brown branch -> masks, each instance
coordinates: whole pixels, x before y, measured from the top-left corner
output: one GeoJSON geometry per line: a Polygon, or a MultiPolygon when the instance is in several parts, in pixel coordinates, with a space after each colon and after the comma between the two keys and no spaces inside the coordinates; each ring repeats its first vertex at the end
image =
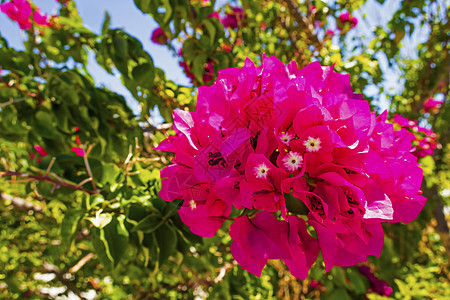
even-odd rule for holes
{"type": "MultiPolygon", "coordinates": [[[[0,108],[4,107],[8,105],[20,102],[25,100],[27,98],[23,97],[18,99],[14,99],[10,98],[11,99],[6,102],[0,103],[0,108]]],[[[1,87],[0,89],[2,89],[1,87]]]]}
{"type": "Polygon", "coordinates": [[[38,100],[40,104],[45,101],[45,98],[44,98],[37,93],[35,93],[28,91],[24,90],[14,83],[14,81],[6,82],[0,76],[0,81],[6,84],[4,85],[6,86],[1,86],[0,89],[11,88],[16,90],[32,98],[34,98],[38,100]]]}
{"type": "Polygon", "coordinates": [[[298,5],[293,1],[291,0],[285,0],[282,2],[285,2],[290,12],[295,18],[295,19],[303,31],[306,31],[307,35],[316,48],[320,48],[321,43],[318,38],[315,32],[314,26],[313,25],[308,18],[305,17],[301,15],[298,5]]]}
{"type": "Polygon", "coordinates": [[[71,268],[67,272],[72,274],[75,273],[83,267],[88,261],[94,257],[94,254],[92,253],[90,253],[85,256],[79,261],[71,268]]]}
{"type": "Polygon", "coordinates": [[[35,212],[42,212],[43,208],[39,205],[32,203],[21,198],[15,197],[12,196],[2,192],[0,192],[0,199],[10,201],[12,205],[20,209],[32,210],[35,212]]]}
{"type": "Polygon", "coordinates": [[[98,194],[101,192],[97,189],[93,190],[88,190],[80,186],[72,184],[62,179],[55,174],[51,173],[49,174],[51,175],[42,176],[23,173],[10,171],[6,171],[4,172],[0,172],[0,177],[10,176],[14,176],[35,180],[40,181],[44,181],[52,183],[57,187],[62,186],[70,189],[77,190],[90,194],[98,194]],[[56,180],[50,177],[51,176],[55,177],[59,180],[56,180]]]}
{"type": "Polygon", "coordinates": [[[94,190],[97,190],[94,180],[93,176],[89,163],[88,159],[88,155],[89,155],[94,145],[95,144],[93,144],[89,146],[85,153],[83,157],[83,159],[85,163],[86,169],[90,179],[91,179],[91,183],[94,190]]]}

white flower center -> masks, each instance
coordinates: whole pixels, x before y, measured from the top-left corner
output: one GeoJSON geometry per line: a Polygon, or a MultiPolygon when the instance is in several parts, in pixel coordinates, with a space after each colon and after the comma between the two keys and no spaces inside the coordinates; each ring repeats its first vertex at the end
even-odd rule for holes
{"type": "Polygon", "coordinates": [[[191,210],[193,210],[197,208],[197,207],[196,203],[193,199],[189,201],[189,203],[191,210]]]}
{"type": "Polygon", "coordinates": [[[271,169],[264,164],[266,163],[262,163],[254,168],[254,173],[257,178],[261,179],[265,179],[267,177],[268,171],[271,169]]]}
{"type": "Polygon", "coordinates": [[[321,142],[320,138],[314,138],[310,136],[308,139],[303,142],[303,144],[308,152],[317,152],[320,148],[321,150],[321,142]]]}
{"type": "Polygon", "coordinates": [[[292,171],[294,171],[300,168],[302,164],[303,160],[302,156],[299,153],[290,151],[283,159],[284,166],[289,170],[292,171]]]}
{"type": "Polygon", "coordinates": [[[289,146],[290,141],[294,138],[294,135],[290,134],[292,133],[287,132],[283,132],[279,137],[282,142],[286,145],[289,146]]]}

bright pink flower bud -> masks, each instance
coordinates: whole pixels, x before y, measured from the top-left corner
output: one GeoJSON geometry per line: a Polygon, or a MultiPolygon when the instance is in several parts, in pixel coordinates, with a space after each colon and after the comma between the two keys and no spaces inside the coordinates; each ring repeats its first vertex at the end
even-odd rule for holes
{"type": "Polygon", "coordinates": [[[443,101],[439,101],[434,99],[435,98],[428,98],[426,102],[424,104],[424,112],[430,112],[435,114],[438,113],[443,103],[443,101]]]}
{"type": "Polygon", "coordinates": [[[71,149],[77,156],[84,157],[85,155],[85,151],[80,147],[72,147],[71,149]]]}
{"type": "MultiPolygon", "coordinates": [[[[346,12],[341,13],[339,16],[339,20],[342,25],[343,25],[346,23],[350,23],[351,28],[355,28],[358,23],[358,19],[355,17],[351,16],[349,12],[346,11],[346,12]]],[[[342,30],[342,26],[341,28],[338,24],[338,28],[342,30]]]]}
{"type": "Polygon", "coordinates": [[[386,281],[383,281],[377,278],[372,272],[368,266],[359,266],[358,269],[360,273],[364,275],[368,278],[370,283],[370,287],[367,292],[374,292],[382,296],[389,296],[392,294],[393,290],[386,281]]]}
{"type": "Polygon", "coordinates": [[[45,27],[47,27],[51,25],[50,21],[49,23],[49,18],[44,14],[39,11],[39,9],[33,12],[33,18],[37,25],[45,27]]]}
{"type": "Polygon", "coordinates": [[[347,12],[344,12],[339,15],[339,19],[341,23],[344,23],[349,21],[350,20],[350,16],[349,12],[345,11],[347,12]]]}
{"type": "Polygon", "coordinates": [[[231,7],[232,11],[231,13],[227,13],[226,15],[221,21],[224,26],[225,27],[229,27],[235,29],[239,26],[241,22],[245,17],[242,8],[238,7],[231,7]]]}
{"type": "Polygon", "coordinates": [[[38,145],[34,145],[35,150],[38,152],[41,157],[44,157],[48,155],[48,153],[43,149],[44,148],[38,145]]]}
{"type": "Polygon", "coordinates": [[[158,44],[162,45],[167,44],[168,40],[169,40],[166,34],[162,28],[158,27],[152,33],[151,37],[151,41],[157,44],[158,44]]]}
{"type": "Polygon", "coordinates": [[[210,18],[218,18],[216,19],[221,20],[220,16],[219,16],[218,12],[214,11],[214,12],[207,16],[210,18]]]}
{"type": "Polygon", "coordinates": [[[16,0],[4,3],[0,5],[0,10],[8,16],[12,20],[17,22],[22,30],[25,30],[30,28],[32,24],[30,20],[30,16],[32,12],[30,3],[26,0],[16,0]]]}

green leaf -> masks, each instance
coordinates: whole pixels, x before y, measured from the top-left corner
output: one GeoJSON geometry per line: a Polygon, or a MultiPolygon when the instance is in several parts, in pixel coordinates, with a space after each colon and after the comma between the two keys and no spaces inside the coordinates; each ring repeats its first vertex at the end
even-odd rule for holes
{"type": "Polygon", "coordinates": [[[201,54],[196,56],[193,61],[192,66],[192,71],[199,82],[202,82],[202,77],[205,71],[205,64],[207,60],[207,55],[204,53],[201,54]]]}
{"type": "Polygon", "coordinates": [[[69,26],[72,32],[84,33],[85,34],[93,35],[93,34],[90,30],[83,26],[82,25],[80,21],[80,23],[73,20],[74,19],[63,17],[65,16],[58,16],[57,21],[59,24],[69,26]]]}
{"type": "Polygon", "coordinates": [[[34,129],[40,136],[51,139],[56,139],[60,137],[61,135],[56,129],[54,125],[55,124],[54,120],[54,116],[48,112],[40,110],[35,114],[35,118],[36,122],[34,125],[34,129]]]}
{"type": "Polygon", "coordinates": [[[141,220],[131,231],[131,232],[142,231],[145,233],[151,233],[153,232],[161,226],[164,222],[161,215],[157,214],[159,215],[153,214],[155,215],[150,215],[141,220]]]}
{"type": "Polygon", "coordinates": [[[128,45],[127,40],[120,36],[115,36],[113,41],[115,50],[117,55],[123,59],[126,59],[128,50],[128,45]]]}
{"type": "Polygon", "coordinates": [[[92,231],[92,242],[95,250],[100,260],[106,269],[110,270],[116,267],[120,261],[128,246],[128,242],[129,234],[124,224],[125,216],[121,215],[114,218],[108,225],[101,229],[95,228],[92,231]]]}
{"type": "Polygon", "coordinates": [[[163,4],[162,3],[162,7],[166,9],[166,11],[164,15],[163,20],[164,24],[168,24],[172,18],[173,14],[173,9],[169,0],[162,0],[163,4]]]}
{"type": "Polygon", "coordinates": [[[106,240],[105,233],[103,229],[93,228],[91,232],[92,238],[92,244],[95,251],[101,263],[102,263],[106,270],[111,271],[113,268],[114,261],[109,250],[109,245],[107,241],[106,240]]]}
{"type": "Polygon", "coordinates": [[[68,248],[70,248],[72,244],[73,239],[78,229],[79,224],[81,220],[85,213],[83,210],[70,210],[65,213],[65,214],[61,224],[61,236],[63,243],[65,243],[68,248]]]}
{"type": "Polygon", "coordinates": [[[134,0],[135,5],[144,13],[151,13],[150,5],[151,1],[152,0],[134,0]]]}
{"type": "Polygon", "coordinates": [[[101,170],[102,168],[102,177],[100,181],[98,181],[102,184],[106,184],[109,183],[113,184],[116,183],[116,179],[119,174],[121,173],[121,169],[119,167],[112,163],[107,163],[102,165],[101,170]]]}
{"type": "Polygon", "coordinates": [[[177,243],[177,235],[174,229],[168,225],[164,224],[158,228],[155,232],[155,236],[160,250],[159,255],[159,264],[161,265],[166,262],[169,257],[175,250],[177,243]]]}
{"type": "Polygon", "coordinates": [[[103,20],[102,29],[102,35],[105,35],[108,31],[111,24],[111,19],[109,14],[106,10],[105,12],[104,21],[103,20]]]}
{"type": "Polygon", "coordinates": [[[353,287],[353,290],[358,294],[365,294],[369,286],[369,283],[367,278],[352,268],[348,268],[350,269],[347,269],[347,275],[349,279],[350,283],[353,287]]]}
{"type": "Polygon", "coordinates": [[[344,288],[339,288],[334,290],[333,291],[327,298],[327,299],[334,300],[353,300],[344,288]]]}
{"type": "Polygon", "coordinates": [[[151,88],[153,85],[155,75],[154,72],[154,67],[152,63],[148,62],[139,65],[133,68],[132,75],[137,84],[148,88],[151,88]]]}
{"type": "Polygon", "coordinates": [[[210,46],[213,46],[215,42],[217,31],[217,29],[213,22],[210,18],[203,20],[203,24],[206,28],[206,30],[210,38],[210,46]]]}

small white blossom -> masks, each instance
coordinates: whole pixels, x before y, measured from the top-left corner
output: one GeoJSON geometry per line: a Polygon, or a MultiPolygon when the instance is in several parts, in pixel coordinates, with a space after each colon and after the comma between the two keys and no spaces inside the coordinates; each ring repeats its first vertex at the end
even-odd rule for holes
{"type": "Polygon", "coordinates": [[[196,203],[193,199],[189,201],[189,203],[191,210],[193,210],[197,208],[197,207],[196,203]]]}
{"type": "Polygon", "coordinates": [[[279,137],[282,142],[286,145],[289,146],[290,141],[295,137],[294,135],[288,132],[283,132],[279,137]]]}
{"type": "Polygon", "coordinates": [[[271,168],[267,167],[265,163],[263,163],[254,168],[254,172],[256,177],[260,179],[265,179],[267,176],[268,172],[270,169],[271,168]]]}
{"type": "Polygon", "coordinates": [[[284,166],[289,170],[292,171],[294,171],[300,168],[302,164],[303,160],[302,156],[298,153],[296,152],[290,151],[283,159],[284,166]]]}
{"type": "Polygon", "coordinates": [[[306,148],[308,152],[317,152],[320,148],[321,150],[321,142],[320,138],[307,137],[309,138],[303,142],[303,144],[306,148]]]}

